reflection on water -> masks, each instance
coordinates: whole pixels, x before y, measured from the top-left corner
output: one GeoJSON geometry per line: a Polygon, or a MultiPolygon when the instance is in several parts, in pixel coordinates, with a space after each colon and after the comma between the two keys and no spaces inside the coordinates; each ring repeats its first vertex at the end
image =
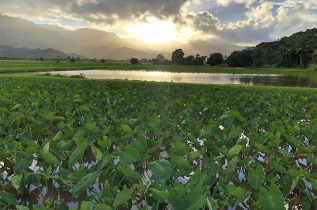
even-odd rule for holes
{"type": "MultiPolygon", "coordinates": [[[[68,76],[83,74],[89,79],[110,79],[133,80],[153,81],[162,82],[192,83],[211,84],[238,84],[249,85],[280,86],[303,87],[317,87],[317,83],[316,78],[305,77],[291,76],[269,75],[261,75],[239,74],[219,74],[197,73],[181,73],[159,72],[133,71],[127,71],[101,70],[81,70],[77,71],[50,72],[48,73],[55,74],[60,74],[68,76]]],[[[45,74],[43,73],[30,73],[33,74],[45,74]]]]}

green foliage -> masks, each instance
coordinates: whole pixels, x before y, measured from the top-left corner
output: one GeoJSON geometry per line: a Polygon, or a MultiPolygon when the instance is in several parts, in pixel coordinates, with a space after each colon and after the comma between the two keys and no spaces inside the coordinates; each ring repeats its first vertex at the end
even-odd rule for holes
{"type": "Polygon", "coordinates": [[[280,210],[285,209],[284,204],[284,198],[282,193],[276,185],[272,184],[269,188],[269,191],[266,189],[262,187],[260,189],[260,193],[259,195],[260,201],[264,210],[280,210]]]}
{"type": "Polygon", "coordinates": [[[206,63],[210,65],[211,66],[219,65],[219,64],[223,63],[224,59],[223,60],[223,55],[220,53],[214,53],[212,54],[208,57],[208,58],[206,63]]]}
{"type": "Polygon", "coordinates": [[[42,203],[30,203],[29,207],[35,209],[67,209],[67,203],[61,200],[66,193],[68,201],[83,201],[81,208],[101,209],[130,208],[135,205],[139,208],[168,209],[217,209],[242,206],[248,209],[283,209],[286,204],[292,207],[307,209],[316,206],[316,175],[314,167],[316,163],[317,93],[315,89],[216,86],[114,81],[97,81],[49,78],[41,79],[0,77],[0,172],[7,175],[1,177],[0,207],[5,209],[16,208],[21,210],[24,198],[30,195],[39,198],[44,189],[48,189],[42,203]]]}

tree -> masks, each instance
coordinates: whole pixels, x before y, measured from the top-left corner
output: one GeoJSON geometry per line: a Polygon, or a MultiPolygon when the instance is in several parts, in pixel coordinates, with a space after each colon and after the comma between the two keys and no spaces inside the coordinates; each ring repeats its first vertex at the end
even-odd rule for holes
{"type": "Polygon", "coordinates": [[[210,54],[209,58],[207,60],[207,64],[210,64],[208,65],[213,66],[223,63],[224,59],[222,54],[220,53],[212,53],[214,54],[210,54]]]}
{"type": "Polygon", "coordinates": [[[139,60],[136,58],[131,58],[130,62],[132,63],[130,64],[139,64],[139,60]]]}
{"type": "Polygon", "coordinates": [[[73,56],[70,58],[70,62],[75,62],[76,60],[73,56]]]}
{"type": "Polygon", "coordinates": [[[172,64],[180,65],[183,64],[184,58],[184,51],[183,53],[182,49],[179,49],[175,50],[172,54],[172,64]]]}
{"type": "Polygon", "coordinates": [[[192,55],[185,57],[183,63],[185,65],[194,65],[195,57],[192,55]]]}
{"type": "Polygon", "coordinates": [[[39,60],[40,61],[44,62],[42,61],[44,61],[44,57],[40,57],[39,60]]]}
{"type": "Polygon", "coordinates": [[[104,59],[99,60],[102,62],[100,63],[105,63],[107,61],[104,59]]]}
{"type": "Polygon", "coordinates": [[[201,56],[198,54],[197,54],[194,60],[194,65],[204,65],[206,60],[207,56],[201,56]]]}
{"type": "Polygon", "coordinates": [[[227,62],[230,66],[237,67],[248,67],[252,66],[253,62],[253,56],[252,58],[253,50],[254,49],[244,49],[246,50],[239,51],[235,51],[228,57],[227,62]]]}
{"type": "Polygon", "coordinates": [[[166,65],[170,63],[170,61],[165,58],[163,54],[158,54],[156,58],[154,59],[153,60],[153,65],[166,65]]]}

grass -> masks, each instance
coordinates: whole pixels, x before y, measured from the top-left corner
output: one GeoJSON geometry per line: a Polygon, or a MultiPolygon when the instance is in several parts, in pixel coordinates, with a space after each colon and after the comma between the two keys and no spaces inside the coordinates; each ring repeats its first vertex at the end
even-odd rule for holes
{"type": "Polygon", "coordinates": [[[222,67],[200,66],[186,66],[170,65],[162,66],[158,65],[146,64],[133,65],[125,63],[104,63],[82,62],[76,62],[72,63],[68,62],[62,62],[58,63],[49,61],[44,62],[32,61],[0,61],[0,73],[8,73],[31,72],[59,71],[70,70],[94,70],[98,69],[103,70],[128,70],[137,71],[141,70],[146,71],[160,71],[177,72],[200,73],[217,73],[240,74],[271,74],[288,75],[311,76],[317,76],[317,72],[312,70],[300,69],[278,68],[230,68],[222,67]]]}

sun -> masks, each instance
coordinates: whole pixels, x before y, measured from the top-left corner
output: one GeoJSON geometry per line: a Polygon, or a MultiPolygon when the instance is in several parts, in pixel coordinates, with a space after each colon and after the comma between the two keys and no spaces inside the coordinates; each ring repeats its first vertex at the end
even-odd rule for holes
{"type": "Polygon", "coordinates": [[[163,21],[153,17],[154,18],[147,18],[147,22],[145,23],[138,23],[134,25],[127,26],[127,30],[130,35],[131,38],[135,38],[149,43],[164,43],[170,41],[181,41],[181,39],[177,37],[177,35],[176,26],[170,21],[163,21]]]}

